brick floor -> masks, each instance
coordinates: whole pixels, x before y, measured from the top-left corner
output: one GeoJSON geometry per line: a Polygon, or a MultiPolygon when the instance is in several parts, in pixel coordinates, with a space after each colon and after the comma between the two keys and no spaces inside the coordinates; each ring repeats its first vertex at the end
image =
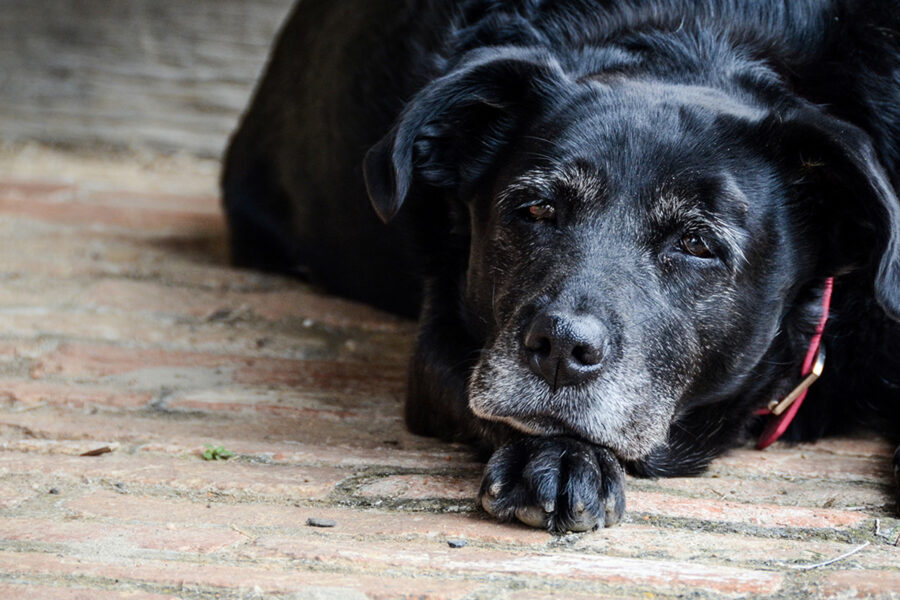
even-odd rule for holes
{"type": "Polygon", "coordinates": [[[182,160],[164,162],[9,149],[0,151],[0,597],[30,599],[311,598],[542,599],[547,598],[900,597],[900,527],[888,477],[889,445],[862,437],[766,450],[741,449],[717,461],[705,476],[693,479],[629,480],[629,513],[621,527],[558,538],[525,527],[492,523],[472,501],[482,469],[467,448],[410,435],[400,417],[406,359],[415,324],[318,292],[288,279],[232,269],[227,264],[223,225],[216,194],[214,166],[182,160]],[[204,444],[223,445],[236,454],[229,461],[203,461],[204,444]],[[862,550],[825,567],[798,569],[840,556],[869,542],[862,550]],[[336,521],[333,528],[308,527],[310,517],[336,521]],[[467,541],[462,549],[448,546],[450,538],[467,541]],[[110,450],[97,456],[81,456],[100,447],[110,450]]]}

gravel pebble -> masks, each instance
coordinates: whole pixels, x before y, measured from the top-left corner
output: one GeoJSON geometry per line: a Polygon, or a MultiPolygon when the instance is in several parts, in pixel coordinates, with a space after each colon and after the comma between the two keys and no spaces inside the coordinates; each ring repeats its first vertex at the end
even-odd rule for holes
{"type": "Polygon", "coordinates": [[[334,527],[338,524],[334,520],[311,517],[306,520],[306,525],[313,527],[320,527],[327,528],[334,527]]]}

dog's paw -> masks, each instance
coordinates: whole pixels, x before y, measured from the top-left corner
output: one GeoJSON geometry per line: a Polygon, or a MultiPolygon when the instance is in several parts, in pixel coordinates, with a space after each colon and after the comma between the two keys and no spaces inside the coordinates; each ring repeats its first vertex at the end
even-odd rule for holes
{"type": "Polygon", "coordinates": [[[624,487],[624,471],[618,460],[609,450],[565,437],[534,438],[521,438],[497,450],[487,464],[479,495],[480,503],[488,513],[503,521],[515,518],[527,525],[557,533],[585,531],[618,523],[625,510],[624,487]]]}

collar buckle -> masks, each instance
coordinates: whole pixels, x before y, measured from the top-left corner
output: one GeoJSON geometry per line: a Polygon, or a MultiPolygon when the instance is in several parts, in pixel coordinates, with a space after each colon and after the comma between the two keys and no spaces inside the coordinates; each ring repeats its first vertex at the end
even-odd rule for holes
{"type": "Polygon", "coordinates": [[[826,353],[824,345],[820,345],[815,361],[809,374],[786,396],[781,401],[773,400],[769,403],[768,408],[772,414],[776,416],[780,415],[790,407],[822,374],[825,364],[826,353]]]}

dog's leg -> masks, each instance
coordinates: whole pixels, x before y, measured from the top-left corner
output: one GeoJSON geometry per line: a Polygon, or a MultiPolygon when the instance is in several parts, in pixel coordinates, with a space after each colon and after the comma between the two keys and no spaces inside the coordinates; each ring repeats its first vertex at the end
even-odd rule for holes
{"type": "Polygon", "coordinates": [[[259,155],[259,146],[245,130],[241,128],[232,140],[225,158],[222,181],[223,202],[227,217],[230,239],[232,262],[237,266],[268,271],[289,272],[296,269],[297,254],[290,230],[291,218],[290,200],[277,183],[272,168],[272,162],[259,155]]]}
{"type": "Polygon", "coordinates": [[[439,281],[431,280],[426,285],[416,349],[410,364],[405,413],[406,424],[410,431],[417,434],[492,446],[492,440],[482,438],[481,433],[489,424],[478,419],[469,409],[466,390],[468,374],[478,355],[479,343],[468,336],[453,305],[453,290],[441,290],[439,281]]]}

